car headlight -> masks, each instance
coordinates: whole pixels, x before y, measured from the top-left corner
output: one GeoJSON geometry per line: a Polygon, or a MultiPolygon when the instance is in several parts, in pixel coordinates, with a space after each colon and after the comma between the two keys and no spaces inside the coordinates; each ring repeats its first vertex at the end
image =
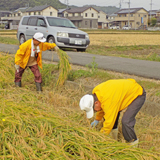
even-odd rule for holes
{"type": "Polygon", "coordinates": [[[89,35],[87,33],[85,36],[86,39],[89,39],[89,35]]]}
{"type": "Polygon", "coordinates": [[[68,37],[68,33],[66,32],[57,32],[57,37],[68,37]]]}

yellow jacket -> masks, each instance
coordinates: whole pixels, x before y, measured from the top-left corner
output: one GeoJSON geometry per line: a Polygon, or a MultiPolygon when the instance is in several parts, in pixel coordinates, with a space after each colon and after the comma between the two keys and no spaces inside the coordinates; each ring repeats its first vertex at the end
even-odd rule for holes
{"type": "Polygon", "coordinates": [[[102,127],[101,132],[109,134],[113,127],[117,117],[118,112],[128,107],[134,99],[138,98],[136,97],[143,94],[143,88],[133,79],[118,79],[116,80],[109,80],[105,82],[100,84],[94,88],[92,92],[93,94],[95,93],[96,94],[98,99],[101,103],[102,110],[96,113],[96,120],[100,120],[104,117],[105,120],[103,124],[103,129],[102,127]]]}
{"type": "MultiPolygon", "coordinates": [[[[17,52],[15,56],[15,64],[19,65],[20,67],[24,69],[26,66],[28,62],[29,58],[31,54],[31,45],[32,39],[27,40],[25,43],[24,43],[20,45],[19,50],[17,50],[17,52]]],[[[37,63],[42,70],[42,51],[45,51],[55,47],[57,45],[54,43],[50,43],[44,42],[46,43],[41,43],[39,44],[40,52],[38,54],[37,63]]]]}

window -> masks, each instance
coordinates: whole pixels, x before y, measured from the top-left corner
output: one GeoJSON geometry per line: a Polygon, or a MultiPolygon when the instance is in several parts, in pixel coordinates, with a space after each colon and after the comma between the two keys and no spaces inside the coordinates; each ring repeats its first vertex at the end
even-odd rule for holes
{"type": "Polygon", "coordinates": [[[27,24],[29,17],[24,17],[22,23],[22,25],[27,25],[27,24]]]}
{"type": "Polygon", "coordinates": [[[36,12],[34,12],[34,15],[36,15],[36,12]]]}
{"type": "Polygon", "coordinates": [[[45,19],[39,18],[38,17],[37,26],[41,26],[46,24],[44,20],[45,19]]]}
{"type": "Polygon", "coordinates": [[[140,13],[138,16],[140,17],[140,13]]]}
{"type": "Polygon", "coordinates": [[[28,25],[35,26],[36,26],[37,20],[37,18],[35,17],[31,17],[30,19],[29,17],[28,25]]]}
{"type": "Polygon", "coordinates": [[[92,17],[94,17],[94,13],[92,13],[92,17]]]}
{"type": "Polygon", "coordinates": [[[75,15],[73,12],[72,16],[74,17],[75,15]]]}
{"type": "Polygon", "coordinates": [[[100,18],[100,16],[97,17],[100,18]]]}
{"type": "Polygon", "coordinates": [[[126,14],[124,14],[124,17],[126,17],[126,14]]]}
{"type": "Polygon", "coordinates": [[[50,16],[52,16],[52,12],[50,12],[50,16]]]}
{"type": "Polygon", "coordinates": [[[31,12],[29,12],[29,15],[31,15],[31,12]]]}
{"type": "Polygon", "coordinates": [[[144,15],[144,17],[147,17],[147,15],[144,15]]]}
{"type": "Polygon", "coordinates": [[[20,12],[19,14],[18,12],[18,16],[21,16],[20,12]]]}
{"type": "Polygon", "coordinates": [[[40,12],[38,12],[38,15],[40,15],[40,12]]]}
{"type": "Polygon", "coordinates": [[[85,13],[85,17],[87,17],[87,13],[85,13]]]}
{"type": "Polygon", "coordinates": [[[131,14],[131,17],[133,17],[133,14],[131,14]]]}

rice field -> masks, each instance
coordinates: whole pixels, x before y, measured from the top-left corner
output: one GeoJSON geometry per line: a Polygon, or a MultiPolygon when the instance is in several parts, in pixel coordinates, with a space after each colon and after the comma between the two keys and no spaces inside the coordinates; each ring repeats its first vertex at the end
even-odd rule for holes
{"type": "MultiPolygon", "coordinates": [[[[26,70],[23,76],[22,83],[22,87],[18,88],[14,86],[14,56],[1,53],[0,56],[0,114],[0,159],[5,160],[19,159],[20,160],[33,159],[38,160],[43,159],[54,160],[52,159],[63,160],[68,160],[72,159],[76,160],[80,159],[89,160],[107,160],[105,159],[114,160],[124,159],[135,160],[155,160],[160,159],[160,118],[146,115],[140,112],[137,117],[136,130],[137,134],[140,139],[139,148],[133,148],[129,145],[125,143],[120,142],[124,142],[120,131],[119,136],[119,142],[115,141],[111,137],[99,132],[98,128],[94,129],[90,128],[90,123],[93,119],[90,120],[86,119],[85,113],[80,111],[79,106],[79,100],[82,95],[86,93],[80,85],[79,88],[63,86],[56,87],[56,76],[58,72],[58,66],[51,64],[43,64],[43,70],[41,70],[43,81],[43,93],[37,93],[34,82],[34,78],[30,70],[26,70]]],[[[108,78],[113,78],[113,75],[108,74],[108,78]]]]}
{"type": "Polygon", "coordinates": [[[125,34],[89,34],[90,39],[91,41],[90,45],[104,46],[108,47],[115,46],[127,46],[144,45],[160,45],[160,35],[158,34],[127,34],[123,33],[125,34]]]}

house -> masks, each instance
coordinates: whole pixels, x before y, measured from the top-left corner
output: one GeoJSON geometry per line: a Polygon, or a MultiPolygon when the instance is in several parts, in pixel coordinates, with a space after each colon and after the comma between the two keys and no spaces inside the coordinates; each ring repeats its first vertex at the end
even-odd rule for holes
{"type": "Polygon", "coordinates": [[[5,19],[3,22],[2,18],[3,19],[2,17],[8,17],[11,12],[9,11],[0,11],[0,26],[1,24],[5,25],[7,22],[5,19]]]}
{"type": "Polygon", "coordinates": [[[115,17],[117,17],[117,14],[113,13],[109,15],[108,16],[109,26],[108,27],[112,26],[116,26],[120,24],[119,23],[115,21],[115,17]]]}
{"type": "Polygon", "coordinates": [[[144,26],[148,27],[148,11],[143,8],[132,8],[128,9],[128,8],[126,9],[122,9],[116,12],[117,16],[116,18],[115,16],[115,21],[118,23],[121,28],[129,23],[129,25],[130,25],[132,29],[137,29],[142,26],[144,26]]]}
{"type": "Polygon", "coordinates": [[[50,16],[57,17],[58,13],[58,10],[54,8],[50,5],[49,5],[45,4],[47,5],[37,6],[36,6],[26,11],[27,13],[27,15],[37,15],[50,16]]]}
{"type": "Polygon", "coordinates": [[[106,13],[102,11],[99,11],[98,16],[98,29],[104,29],[108,28],[109,21],[106,13]]]}
{"type": "Polygon", "coordinates": [[[17,27],[22,16],[29,15],[37,15],[52,16],[57,17],[58,11],[58,10],[49,5],[44,5],[40,6],[36,6],[32,8],[33,7],[27,7],[19,8],[16,10],[12,12],[11,11],[8,17],[2,17],[2,21],[6,21],[8,23],[9,29],[17,29],[17,27]]]}
{"type": "Polygon", "coordinates": [[[98,15],[99,11],[98,11],[92,7],[78,7],[74,8],[71,8],[64,11],[64,17],[65,17],[72,21],[76,27],[77,26],[79,28],[87,28],[85,29],[89,28],[96,29],[98,28],[98,15]]]}
{"type": "Polygon", "coordinates": [[[159,10],[149,10],[148,12],[148,16],[151,17],[156,17],[157,15],[157,11],[159,10]]]}
{"type": "Polygon", "coordinates": [[[64,17],[65,11],[68,9],[58,9],[58,17],[64,17]]]}
{"type": "Polygon", "coordinates": [[[156,17],[159,18],[160,18],[160,10],[157,10],[156,13],[156,17]]]}
{"type": "Polygon", "coordinates": [[[30,8],[28,7],[22,7],[24,8],[19,8],[16,10],[12,12],[10,12],[10,14],[6,17],[7,16],[2,17],[2,21],[6,21],[6,22],[8,25],[8,29],[17,29],[17,27],[22,16],[26,15],[27,8],[28,9],[30,8]]]}

